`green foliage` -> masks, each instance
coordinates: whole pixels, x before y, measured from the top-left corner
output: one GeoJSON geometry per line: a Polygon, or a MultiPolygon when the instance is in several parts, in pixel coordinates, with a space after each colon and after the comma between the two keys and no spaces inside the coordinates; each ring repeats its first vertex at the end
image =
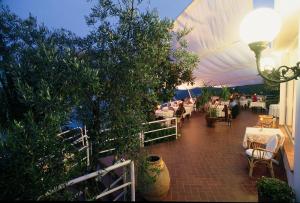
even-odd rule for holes
{"type": "Polygon", "coordinates": [[[220,94],[220,98],[221,98],[225,101],[227,101],[229,98],[231,94],[229,88],[225,86],[222,86],[221,93],[220,94]]]}
{"type": "Polygon", "coordinates": [[[201,96],[198,97],[196,101],[196,108],[199,109],[208,102],[210,101],[211,97],[211,96],[215,95],[213,93],[213,87],[205,84],[202,88],[201,91],[202,92],[201,96]]]}
{"type": "Polygon", "coordinates": [[[290,187],[287,183],[275,178],[261,177],[257,182],[257,187],[260,198],[264,201],[273,202],[294,202],[295,200],[295,194],[291,187],[290,187]]]}
{"type": "Polygon", "coordinates": [[[152,166],[151,165],[149,161],[150,156],[147,156],[145,152],[143,152],[139,158],[137,162],[137,166],[138,186],[138,190],[142,192],[147,190],[155,182],[161,171],[160,169],[152,166]]]}
{"type": "MultiPolygon", "coordinates": [[[[0,111],[0,159],[1,199],[28,199],[35,200],[56,186],[71,178],[81,175],[85,171],[84,163],[80,162],[82,154],[77,154],[69,143],[63,142],[57,135],[60,131],[61,126],[68,121],[72,112],[76,112],[76,119],[87,125],[93,152],[91,170],[96,169],[97,157],[98,152],[109,147],[116,147],[116,155],[136,159],[139,155],[139,133],[143,128],[142,123],[150,119],[153,108],[159,100],[171,98],[174,94],[175,87],[181,83],[194,81],[191,74],[198,62],[198,58],[187,51],[187,43],[184,39],[188,29],[172,34],[173,22],[167,19],[160,20],[156,13],[149,11],[142,13],[137,9],[141,1],[125,0],[117,4],[110,0],[98,1],[98,3],[87,18],[87,23],[95,28],[85,39],[80,39],[70,32],[65,30],[50,31],[44,26],[39,26],[32,16],[23,21],[6,8],[1,6],[0,30],[0,103],[2,107],[0,111]],[[73,152],[75,157],[64,162],[65,156],[73,152]],[[172,47],[173,41],[178,43],[177,48],[172,47]],[[76,167],[70,168],[74,163],[79,163],[76,167]],[[114,142],[106,141],[114,138],[114,142]]],[[[69,199],[70,193],[58,194],[57,199],[69,199]]]]}
{"type": "Polygon", "coordinates": [[[0,51],[1,57],[0,65],[2,74],[0,79],[1,89],[0,103],[2,107],[0,118],[1,138],[0,145],[1,191],[0,199],[36,199],[50,189],[60,184],[66,180],[77,175],[84,167],[80,161],[80,155],[77,160],[70,160],[64,163],[64,158],[71,144],[63,142],[57,135],[62,124],[67,121],[74,106],[79,105],[84,97],[86,91],[98,91],[97,72],[87,67],[85,62],[77,58],[75,39],[72,34],[63,30],[59,30],[52,32],[48,30],[43,26],[38,26],[35,19],[31,15],[28,19],[22,20],[10,13],[7,8],[1,7],[1,35],[0,42],[3,46],[0,51]],[[72,169],[68,169],[67,164],[73,166],[74,162],[79,164],[72,169]]]}
{"type": "Polygon", "coordinates": [[[207,115],[210,117],[212,117],[216,118],[217,116],[217,111],[216,107],[210,107],[207,112],[207,115]]]}
{"type": "Polygon", "coordinates": [[[84,43],[86,48],[83,58],[87,58],[91,63],[91,67],[99,72],[99,78],[103,91],[94,97],[95,102],[91,101],[87,102],[84,106],[83,112],[91,112],[91,119],[83,122],[88,125],[93,143],[98,143],[93,149],[97,150],[105,148],[107,139],[116,138],[115,143],[117,147],[116,151],[120,156],[134,152],[139,148],[138,134],[142,129],[142,123],[153,118],[153,111],[159,100],[168,100],[174,96],[174,91],[176,86],[184,82],[192,82],[192,71],[197,65],[198,59],[195,55],[187,52],[187,43],[183,38],[188,33],[188,29],[177,33],[170,32],[173,27],[173,22],[167,19],[161,20],[156,13],[151,11],[142,12],[138,9],[140,1],[124,0],[117,4],[110,0],[105,1],[101,1],[93,8],[91,13],[87,18],[87,23],[95,28],[86,39],[84,43]],[[99,133],[99,129],[109,128],[110,131],[103,133],[99,133]],[[172,47],[173,40],[179,44],[177,48],[172,47]],[[101,103],[106,104],[100,107],[96,103],[101,103]],[[117,23],[112,24],[111,19],[117,23]]]}

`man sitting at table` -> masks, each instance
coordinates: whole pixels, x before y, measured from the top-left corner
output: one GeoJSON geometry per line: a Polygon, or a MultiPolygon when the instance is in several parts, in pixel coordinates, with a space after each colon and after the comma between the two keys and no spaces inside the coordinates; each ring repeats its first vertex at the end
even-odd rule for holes
{"type": "Polygon", "coordinates": [[[178,122],[180,129],[182,126],[183,114],[186,113],[185,107],[184,107],[183,103],[180,103],[178,108],[176,112],[175,113],[177,118],[177,122],[178,122]]]}
{"type": "Polygon", "coordinates": [[[255,102],[257,102],[257,98],[256,93],[252,96],[252,101],[255,102]]]}
{"type": "Polygon", "coordinates": [[[171,103],[168,103],[168,110],[170,110],[174,111],[176,110],[172,107],[171,103]]]}

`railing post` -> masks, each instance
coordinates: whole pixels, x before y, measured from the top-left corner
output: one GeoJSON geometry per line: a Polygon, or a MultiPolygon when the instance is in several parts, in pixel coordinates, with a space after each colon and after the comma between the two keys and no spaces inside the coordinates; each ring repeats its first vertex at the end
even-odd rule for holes
{"type": "Polygon", "coordinates": [[[178,137],[178,124],[177,117],[175,117],[176,129],[176,140],[178,137]]]}
{"type": "Polygon", "coordinates": [[[87,149],[87,165],[89,168],[90,164],[90,147],[87,134],[86,125],[84,127],[84,134],[85,138],[83,138],[87,140],[85,140],[86,142],[85,143],[87,147],[86,151],[87,149]]]}
{"type": "Polygon", "coordinates": [[[144,131],[142,131],[139,136],[140,138],[140,147],[144,147],[144,131]]]}
{"type": "Polygon", "coordinates": [[[131,201],[135,201],[135,174],[134,167],[134,163],[135,162],[131,161],[130,165],[130,169],[131,185],[131,201]]]}
{"type": "MultiPolygon", "coordinates": [[[[127,183],[127,168],[125,165],[123,168],[123,184],[127,183]]],[[[124,191],[123,198],[124,201],[126,201],[127,191],[127,187],[125,187],[123,191],[124,191]]]]}

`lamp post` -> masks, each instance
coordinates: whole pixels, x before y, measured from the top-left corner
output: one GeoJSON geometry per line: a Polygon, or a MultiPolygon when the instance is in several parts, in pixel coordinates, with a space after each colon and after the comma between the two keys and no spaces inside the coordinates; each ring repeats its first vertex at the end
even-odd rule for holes
{"type": "Polygon", "coordinates": [[[240,28],[240,35],[243,41],[245,41],[253,52],[255,53],[256,60],[256,64],[259,75],[263,78],[269,81],[277,83],[286,82],[297,78],[300,74],[300,62],[297,62],[295,66],[291,67],[284,65],[272,70],[278,72],[278,78],[271,78],[267,71],[262,71],[260,66],[261,54],[263,50],[267,48],[269,43],[273,41],[277,34],[279,33],[281,25],[281,19],[279,15],[273,9],[267,8],[259,8],[247,14],[241,23],[240,28]]]}

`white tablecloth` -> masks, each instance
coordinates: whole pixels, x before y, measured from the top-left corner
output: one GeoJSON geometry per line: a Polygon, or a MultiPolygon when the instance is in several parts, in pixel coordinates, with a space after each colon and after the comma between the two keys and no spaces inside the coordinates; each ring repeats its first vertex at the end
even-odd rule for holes
{"type": "Polygon", "coordinates": [[[272,115],[276,117],[279,117],[279,114],[280,110],[279,112],[280,105],[278,104],[271,104],[269,107],[269,115],[272,115]]]}
{"type": "Polygon", "coordinates": [[[157,118],[159,117],[168,118],[172,118],[174,115],[174,111],[170,110],[157,110],[156,109],[155,114],[157,118]]]}
{"type": "Polygon", "coordinates": [[[266,103],[264,102],[251,102],[249,106],[250,108],[255,107],[262,107],[260,108],[266,109],[266,103]]]}
{"type": "Polygon", "coordinates": [[[184,107],[186,111],[187,112],[183,114],[184,119],[187,115],[191,116],[193,109],[193,104],[191,105],[185,105],[184,107]]]}
{"type": "Polygon", "coordinates": [[[221,101],[220,103],[221,105],[225,105],[229,106],[230,101],[221,101]]]}
{"type": "Polygon", "coordinates": [[[281,130],[276,128],[262,128],[262,131],[261,128],[249,127],[247,127],[245,133],[243,141],[243,147],[246,148],[247,148],[247,140],[248,138],[251,140],[264,144],[266,144],[268,140],[271,136],[275,134],[279,134],[281,138],[280,141],[280,146],[282,146],[284,142],[285,138],[285,137],[281,130]]]}
{"type": "MultiPolygon", "coordinates": [[[[214,105],[210,105],[210,107],[215,108],[216,108],[217,112],[216,110],[217,114],[217,117],[225,117],[225,112],[223,111],[224,107],[225,106],[220,104],[216,106],[214,105]]],[[[230,110],[228,109],[229,114],[230,114],[230,110]]]]}
{"type": "Polygon", "coordinates": [[[225,112],[221,111],[224,109],[224,105],[219,105],[215,108],[217,109],[217,117],[225,117],[225,112]]]}
{"type": "Polygon", "coordinates": [[[240,106],[243,106],[248,105],[248,100],[250,104],[251,100],[252,99],[245,99],[243,100],[239,100],[240,106]]]}

